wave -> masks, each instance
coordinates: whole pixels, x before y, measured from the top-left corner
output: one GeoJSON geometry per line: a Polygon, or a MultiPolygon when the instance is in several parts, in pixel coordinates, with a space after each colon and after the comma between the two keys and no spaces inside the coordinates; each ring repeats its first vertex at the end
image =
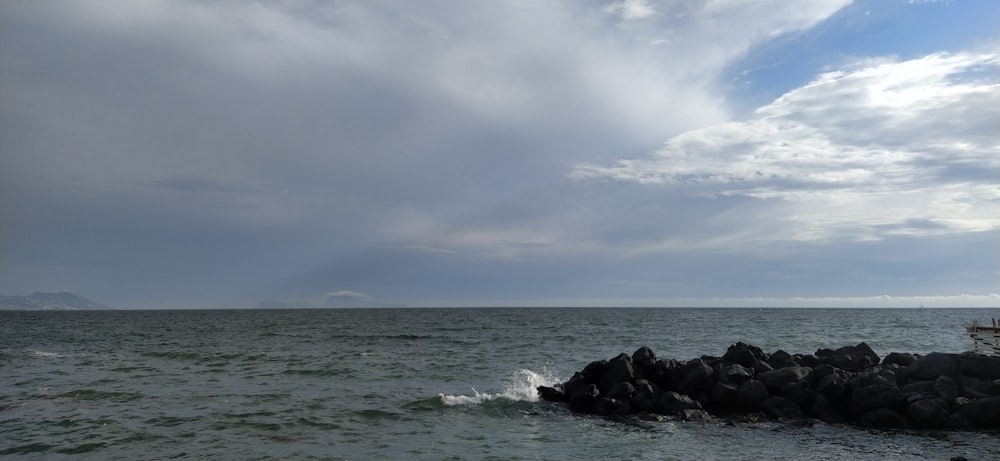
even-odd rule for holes
{"type": "Polygon", "coordinates": [[[539,373],[526,369],[521,369],[514,372],[503,381],[503,390],[493,393],[481,393],[472,387],[473,395],[451,395],[439,394],[439,400],[446,406],[475,405],[496,400],[535,402],[539,400],[537,393],[537,386],[552,386],[556,383],[560,382],[558,378],[548,373],[539,373]]]}

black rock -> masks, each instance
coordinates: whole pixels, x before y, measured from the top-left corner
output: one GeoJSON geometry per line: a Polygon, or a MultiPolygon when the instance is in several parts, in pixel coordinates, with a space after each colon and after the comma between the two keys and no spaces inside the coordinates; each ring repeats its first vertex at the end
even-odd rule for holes
{"type": "Polygon", "coordinates": [[[757,374],[756,379],[764,383],[772,394],[779,393],[786,387],[791,384],[808,379],[812,369],[804,367],[792,366],[790,367],[776,369],[757,374]]]}
{"type": "Polygon", "coordinates": [[[625,354],[621,354],[608,362],[600,379],[599,386],[602,393],[608,392],[617,384],[623,382],[628,382],[636,377],[630,356],[625,354]]]}
{"type": "Polygon", "coordinates": [[[835,350],[825,349],[820,349],[816,351],[815,355],[819,362],[831,365],[838,368],[848,371],[859,371],[867,369],[877,365],[880,361],[879,357],[866,343],[862,342],[854,346],[847,346],[839,348],[835,350]]]}
{"type": "Polygon", "coordinates": [[[882,365],[897,364],[904,367],[908,366],[915,362],[917,358],[914,354],[892,352],[885,357],[882,361],[882,365]]]}
{"type": "Polygon", "coordinates": [[[932,352],[916,360],[914,364],[916,370],[911,374],[911,379],[922,380],[934,380],[941,376],[945,376],[954,377],[958,368],[958,364],[955,359],[953,354],[949,354],[936,352],[932,352]]]}
{"type": "Polygon", "coordinates": [[[742,365],[746,367],[752,367],[755,362],[766,359],[766,357],[762,350],[758,347],[739,342],[730,346],[723,357],[724,360],[742,365]]]}
{"type": "Polygon", "coordinates": [[[702,409],[701,404],[686,395],[671,391],[666,391],[661,395],[657,402],[657,406],[661,413],[679,414],[682,410],[691,409],[702,409]]]}
{"type": "Polygon", "coordinates": [[[775,369],[790,367],[799,365],[793,359],[792,355],[782,350],[778,350],[771,354],[770,357],[765,361],[775,369]]]}
{"type": "Polygon", "coordinates": [[[961,408],[961,415],[965,417],[979,427],[995,429],[1000,427],[1000,397],[989,397],[972,400],[961,408]]]}
{"type": "Polygon", "coordinates": [[[761,406],[765,413],[772,418],[777,419],[802,419],[804,415],[799,405],[792,401],[786,398],[778,396],[771,396],[761,402],[761,406]]]}
{"type": "Polygon", "coordinates": [[[940,398],[929,398],[915,401],[909,404],[906,414],[909,420],[915,427],[922,428],[940,428],[946,425],[949,414],[949,406],[947,402],[940,398]]]}
{"type": "Polygon", "coordinates": [[[537,391],[540,397],[544,400],[555,402],[561,402],[565,400],[565,396],[561,390],[552,387],[542,386],[538,386],[537,391]]]}
{"type": "Polygon", "coordinates": [[[971,352],[960,354],[955,357],[959,363],[959,370],[960,374],[990,381],[1000,379],[1000,356],[990,356],[978,355],[971,352]]]}
{"type": "Polygon", "coordinates": [[[878,427],[910,427],[922,429],[1000,430],[1000,376],[1000,360],[968,354],[931,353],[926,355],[891,353],[880,363],[877,355],[864,343],[832,350],[820,348],[815,356],[791,355],[779,350],[769,356],[754,346],[738,343],[731,346],[723,358],[706,355],[683,363],[675,360],[659,360],[649,347],[641,347],[631,355],[621,354],[610,360],[592,362],[562,385],[537,387],[539,395],[543,400],[568,403],[572,411],[610,416],[632,414],[668,414],[695,421],[711,417],[706,411],[738,418],[749,413],[795,421],[807,416],[828,421],[847,421],[878,427]]]}
{"type": "Polygon", "coordinates": [[[741,384],[737,391],[737,398],[740,406],[747,411],[758,411],[761,407],[761,403],[770,396],[766,386],[762,382],[752,379],[741,384]]]}

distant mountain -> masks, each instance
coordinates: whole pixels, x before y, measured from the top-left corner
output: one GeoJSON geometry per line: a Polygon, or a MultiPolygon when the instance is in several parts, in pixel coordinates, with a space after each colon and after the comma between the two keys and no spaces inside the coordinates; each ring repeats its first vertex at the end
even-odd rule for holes
{"type": "Polygon", "coordinates": [[[316,304],[299,301],[285,301],[269,299],[259,302],[255,307],[259,309],[287,309],[328,308],[352,308],[375,307],[407,307],[403,304],[389,303],[371,299],[364,295],[360,294],[351,294],[337,293],[328,295],[323,302],[316,304]]]}
{"type": "Polygon", "coordinates": [[[0,309],[5,310],[77,310],[108,309],[109,307],[86,298],[66,291],[60,292],[34,292],[27,296],[0,296],[0,309]]]}
{"type": "Polygon", "coordinates": [[[370,299],[366,297],[350,295],[351,294],[334,294],[327,297],[322,307],[333,308],[371,307],[407,307],[401,304],[388,303],[370,299]]]}

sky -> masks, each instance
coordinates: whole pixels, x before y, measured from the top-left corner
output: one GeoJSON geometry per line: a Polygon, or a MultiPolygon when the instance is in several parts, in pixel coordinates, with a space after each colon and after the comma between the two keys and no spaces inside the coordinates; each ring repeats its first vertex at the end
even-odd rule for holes
{"type": "Polygon", "coordinates": [[[329,295],[411,306],[808,306],[837,307],[1000,306],[1000,1],[845,0],[385,1],[5,0],[0,12],[0,294],[67,290],[116,307],[244,307],[266,299],[320,304],[329,295]]]}

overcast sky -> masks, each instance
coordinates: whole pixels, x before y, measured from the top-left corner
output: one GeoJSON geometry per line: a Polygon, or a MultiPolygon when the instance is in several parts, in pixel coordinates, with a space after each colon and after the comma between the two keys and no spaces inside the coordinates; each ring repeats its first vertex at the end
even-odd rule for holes
{"type": "Polygon", "coordinates": [[[1000,2],[884,0],[502,1],[210,1],[5,0],[0,5],[0,287],[4,295],[66,289],[116,307],[238,307],[268,299],[317,303],[329,294],[411,305],[603,305],[1000,306],[1000,2]]]}

